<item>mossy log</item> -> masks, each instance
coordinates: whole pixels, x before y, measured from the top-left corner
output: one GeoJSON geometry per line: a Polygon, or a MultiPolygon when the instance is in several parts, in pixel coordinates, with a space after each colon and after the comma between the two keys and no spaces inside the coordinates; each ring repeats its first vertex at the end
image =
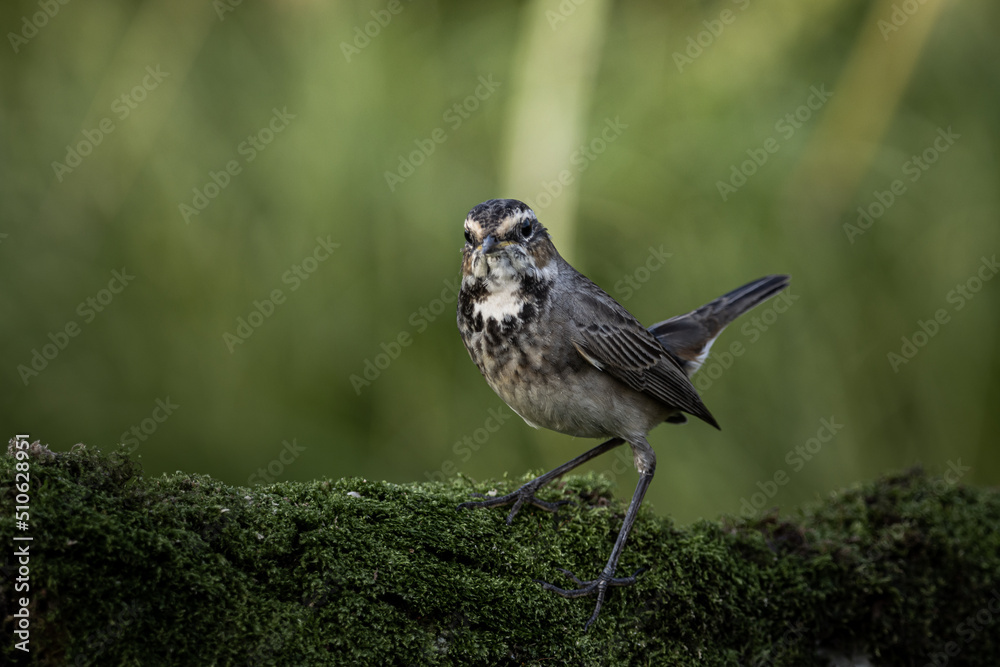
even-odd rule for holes
{"type": "Polygon", "coordinates": [[[0,532],[6,553],[0,597],[5,639],[0,661],[50,665],[322,665],[326,664],[827,665],[849,658],[872,665],[1000,665],[1000,492],[949,483],[914,469],[851,488],[783,517],[773,514],[751,521],[733,518],[676,528],[667,518],[642,511],[619,566],[624,573],[648,567],[633,587],[612,589],[597,624],[585,633],[582,626],[593,610],[593,599],[567,600],[544,591],[534,580],[565,581],[557,568],[593,574],[601,571],[624,514],[607,481],[595,475],[568,477],[541,493],[545,499],[575,501],[554,516],[528,507],[508,527],[504,510],[456,511],[472,492],[511,491],[518,481],[395,484],[361,479],[323,480],[249,488],[228,486],[206,476],[180,473],[148,479],[128,457],[85,448],[57,454],[35,443],[30,449],[30,520],[26,531],[16,526],[15,456],[0,454],[0,532]],[[16,648],[20,598],[28,597],[30,654],[16,648]],[[14,591],[20,568],[12,552],[30,544],[29,592],[14,591]]]}

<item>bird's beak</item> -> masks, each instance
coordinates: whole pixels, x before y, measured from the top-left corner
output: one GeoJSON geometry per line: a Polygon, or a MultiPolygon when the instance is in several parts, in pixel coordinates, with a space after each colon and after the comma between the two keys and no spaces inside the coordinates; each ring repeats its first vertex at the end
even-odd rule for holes
{"type": "Polygon", "coordinates": [[[481,246],[481,251],[484,256],[495,254],[508,244],[508,242],[500,242],[490,233],[484,240],[481,246]]]}

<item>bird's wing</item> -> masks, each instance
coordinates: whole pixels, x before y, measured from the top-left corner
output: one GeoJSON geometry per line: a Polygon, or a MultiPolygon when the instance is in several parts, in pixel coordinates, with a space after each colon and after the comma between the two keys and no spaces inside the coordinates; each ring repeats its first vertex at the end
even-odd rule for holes
{"type": "Polygon", "coordinates": [[[575,327],[573,342],[577,350],[591,365],[623,382],[631,388],[654,398],[667,406],[674,407],[697,417],[718,428],[718,424],[703,403],[681,366],[645,328],[624,308],[597,286],[584,278],[586,283],[578,284],[574,296],[579,303],[571,318],[575,327]],[[586,313],[588,320],[583,322],[578,313],[586,313]]]}

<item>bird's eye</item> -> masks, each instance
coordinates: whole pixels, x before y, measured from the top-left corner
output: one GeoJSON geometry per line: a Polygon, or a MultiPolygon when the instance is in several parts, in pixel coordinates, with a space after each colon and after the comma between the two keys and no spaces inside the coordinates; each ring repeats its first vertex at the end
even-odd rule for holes
{"type": "Polygon", "coordinates": [[[526,219],[522,221],[519,231],[522,238],[526,239],[530,237],[533,229],[531,220],[526,219]]]}
{"type": "Polygon", "coordinates": [[[467,243],[472,244],[473,244],[473,237],[470,231],[471,230],[466,229],[464,233],[464,237],[467,243]]]}

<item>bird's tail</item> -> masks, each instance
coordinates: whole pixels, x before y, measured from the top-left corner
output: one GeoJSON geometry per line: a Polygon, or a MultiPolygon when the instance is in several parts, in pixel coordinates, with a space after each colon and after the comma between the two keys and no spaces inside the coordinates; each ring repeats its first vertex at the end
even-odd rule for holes
{"type": "Polygon", "coordinates": [[[756,280],[734,290],[689,313],[672,318],[649,327],[650,331],[664,347],[676,357],[689,377],[703,364],[715,339],[730,322],[743,313],[775,295],[787,287],[789,283],[789,275],[771,275],[756,280]]]}

